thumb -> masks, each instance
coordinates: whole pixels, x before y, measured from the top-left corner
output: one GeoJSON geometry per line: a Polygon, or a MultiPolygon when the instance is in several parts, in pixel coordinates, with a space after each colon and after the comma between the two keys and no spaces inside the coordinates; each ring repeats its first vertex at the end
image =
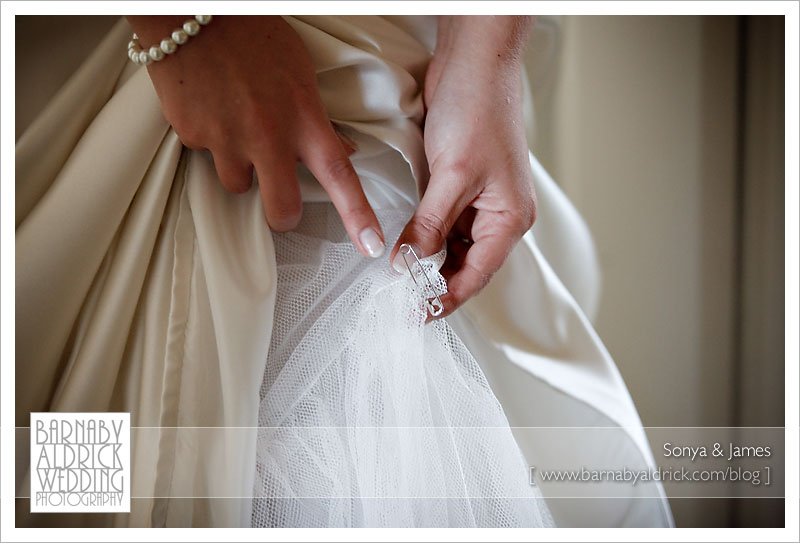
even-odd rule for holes
{"type": "Polygon", "coordinates": [[[437,179],[432,178],[414,215],[406,225],[392,251],[390,256],[393,268],[402,274],[406,269],[406,265],[402,255],[399,251],[400,246],[404,244],[410,244],[420,258],[427,257],[441,250],[450,231],[459,216],[472,198],[467,196],[466,191],[455,188],[464,185],[460,183],[450,183],[441,178],[437,179]]]}

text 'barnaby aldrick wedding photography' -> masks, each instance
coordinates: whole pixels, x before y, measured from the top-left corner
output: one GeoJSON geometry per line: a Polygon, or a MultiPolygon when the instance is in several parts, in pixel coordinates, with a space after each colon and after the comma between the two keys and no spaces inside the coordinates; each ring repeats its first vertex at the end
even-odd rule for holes
{"type": "Polygon", "coordinates": [[[31,416],[31,512],[101,511],[129,511],[130,488],[129,465],[130,429],[128,413],[38,413],[31,416]]]}

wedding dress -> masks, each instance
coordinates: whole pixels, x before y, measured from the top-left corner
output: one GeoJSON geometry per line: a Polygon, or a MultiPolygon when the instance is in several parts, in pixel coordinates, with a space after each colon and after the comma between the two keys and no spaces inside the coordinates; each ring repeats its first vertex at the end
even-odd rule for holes
{"type": "MultiPolygon", "coordinates": [[[[16,422],[23,428],[31,411],[130,411],[132,498],[130,515],[29,515],[27,499],[17,501],[17,525],[210,526],[669,526],[673,522],[660,483],[625,489],[530,484],[530,467],[558,461],[647,468],[655,464],[635,409],[621,377],[581,307],[591,310],[596,265],[588,233],[578,214],[531,154],[541,216],[487,288],[452,316],[425,326],[426,275],[439,295],[447,288],[438,271],[443,254],[433,255],[399,275],[385,259],[364,259],[350,244],[325,192],[305,168],[297,167],[305,213],[295,232],[273,235],[266,227],[257,186],[244,195],[229,194],[220,186],[209,153],[184,150],[163,117],[146,70],[129,63],[124,50],[131,31],[122,19],[19,137],[16,152],[16,422]]],[[[322,99],[332,120],[358,147],[351,160],[391,245],[410,216],[428,177],[420,126],[422,118],[421,85],[435,40],[435,17],[285,17],[307,45],[317,71],[322,99]]],[[[17,495],[28,495],[27,436],[17,436],[17,495]]]]}
{"type": "MultiPolygon", "coordinates": [[[[333,206],[319,203],[305,206],[303,223],[293,232],[275,236],[278,286],[273,331],[261,399],[253,524],[257,526],[448,526],[471,527],[548,526],[553,524],[540,492],[529,484],[525,462],[498,404],[477,363],[444,320],[425,325],[428,312],[422,300],[432,294],[418,288],[409,274],[400,275],[385,261],[364,259],[351,244],[333,206]]],[[[429,278],[436,293],[444,294],[446,284],[437,270],[445,258],[444,251],[411,265],[421,282],[429,278]]],[[[414,209],[409,207],[377,210],[388,242],[395,241],[414,209]]]]}

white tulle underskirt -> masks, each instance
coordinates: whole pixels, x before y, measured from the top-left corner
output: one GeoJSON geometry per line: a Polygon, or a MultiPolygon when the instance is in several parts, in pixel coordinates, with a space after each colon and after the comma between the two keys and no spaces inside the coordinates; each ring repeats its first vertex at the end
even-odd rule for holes
{"type": "MultiPolygon", "coordinates": [[[[258,526],[334,527],[361,526],[505,527],[554,525],[541,492],[529,484],[527,464],[510,430],[504,413],[475,360],[444,319],[427,324],[423,293],[416,289],[410,274],[395,273],[386,257],[370,261],[353,248],[331,204],[306,204],[302,224],[293,232],[275,235],[278,281],[273,332],[261,394],[252,524],[258,526]]],[[[378,211],[389,248],[393,244],[413,209],[378,211]]],[[[424,267],[440,294],[447,288],[438,270],[444,255],[423,259],[424,267]]]]}

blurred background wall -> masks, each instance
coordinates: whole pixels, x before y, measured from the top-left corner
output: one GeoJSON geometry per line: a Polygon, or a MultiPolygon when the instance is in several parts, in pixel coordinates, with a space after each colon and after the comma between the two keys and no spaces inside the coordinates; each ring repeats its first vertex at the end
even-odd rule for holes
{"type": "MultiPolygon", "coordinates": [[[[595,324],[628,385],[645,426],[784,426],[784,17],[621,16],[539,17],[525,58],[534,98],[535,132],[528,133],[530,147],[582,213],[595,238],[603,275],[603,291],[595,324]]],[[[725,526],[784,525],[782,500],[671,499],[677,526],[725,526]]]]}

